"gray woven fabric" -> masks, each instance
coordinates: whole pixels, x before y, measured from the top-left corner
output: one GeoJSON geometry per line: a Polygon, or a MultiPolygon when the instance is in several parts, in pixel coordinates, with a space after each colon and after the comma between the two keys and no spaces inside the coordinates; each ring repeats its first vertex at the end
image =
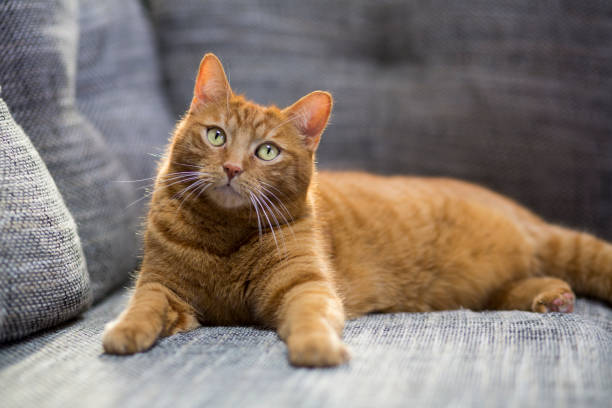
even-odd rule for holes
{"type": "Polygon", "coordinates": [[[91,294],[86,266],[75,224],[42,160],[23,131],[13,120],[4,101],[0,98],[0,342],[17,339],[36,331],[62,322],[85,310],[91,302],[91,294]]]}
{"type": "Polygon", "coordinates": [[[612,240],[612,64],[612,2],[599,0],[535,2],[531,0],[393,1],[346,0],[330,1],[245,0],[177,1],[150,0],[174,113],[184,112],[190,97],[199,60],[204,52],[215,52],[225,64],[233,87],[259,102],[286,105],[313,89],[328,89],[335,95],[334,115],[320,147],[319,162],[322,167],[364,169],[379,172],[452,176],[479,182],[514,197],[551,220],[586,229],[612,240]]]}
{"type": "Polygon", "coordinates": [[[579,299],[576,313],[541,315],[523,312],[498,312],[476,313],[466,310],[435,313],[372,315],[349,322],[344,336],[352,350],[353,358],[349,365],[333,369],[299,369],[288,366],[284,344],[270,331],[236,327],[207,327],[161,340],[151,351],[127,357],[101,355],[101,334],[105,323],[121,311],[126,301],[125,293],[119,293],[87,313],[84,318],[72,324],[0,350],[0,398],[3,407],[169,407],[409,407],[483,407],[513,406],[518,407],[607,407],[612,397],[612,309],[600,303],[579,299]]]}
{"type": "MultiPolygon", "coordinates": [[[[154,46],[155,39],[141,4],[138,0],[80,0],[79,18],[79,43],[77,69],[76,99],[78,108],[96,127],[104,137],[106,145],[119,159],[128,172],[131,180],[139,180],[153,176],[157,158],[150,155],[160,153],[165,146],[174,123],[161,82],[160,69],[154,46]]],[[[145,183],[127,183],[139,197],[143,195],[141,187],[145,183]]],[[[141,209],[147,201],[143,200],[136,204],[141,209]]]]}
{"type": "Polygon", "coordinates": [[[75,108],[78,31],[78,5],[76,0],[62,0],[46,1],[0,1],[0,56],[0,84],[3,90],[3,96],[17,123],[21,125],[42,157],[77,224],[90,276],[94,299],[99,300],[113,288],[125,281],[135,266],[137,249],[136,228],[138,221],[137,211],[127,205],[136,199],[133,188],[116,181],[130,179],[115,154],[110,151],[101,133],[75,108]]]}

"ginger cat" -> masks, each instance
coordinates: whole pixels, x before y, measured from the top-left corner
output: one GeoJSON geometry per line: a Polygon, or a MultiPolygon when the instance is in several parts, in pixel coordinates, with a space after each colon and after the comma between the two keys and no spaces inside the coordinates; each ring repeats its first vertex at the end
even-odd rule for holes
{"type": "Polygon", "coordinates": [[[475,185],[453,180],[409,177],[383,177],[360,173],[315,172],[314,155],[332,109],[332,95],[317,90],[284,109],[260,106],[232,93],[219,59],[208,53],[200,64],[192,104],[178,125],[159,168],[146,225],[144,258],[133,295],[125,311],[106,327],[102,342],[106,353],[129,354],[148,350],[158,338],[205,325],[258,325],[274,328],[287,345],[289,361],[298,366],[335,366],[350,359],[341,337],[344,321],[370,312],[419,312],[461,308],[572,312],[574,300],[570,282],[576,292],[612,301],[612,246],[592,236],[547,223],[509,199],[475,185]]]}

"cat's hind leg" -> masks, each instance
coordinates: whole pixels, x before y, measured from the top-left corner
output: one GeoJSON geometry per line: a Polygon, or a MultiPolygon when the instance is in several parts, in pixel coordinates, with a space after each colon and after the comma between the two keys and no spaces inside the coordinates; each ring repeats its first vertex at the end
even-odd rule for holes
{"type": "Polygon", "coordinates": [[[507,310],[522,310],[542,313],[551,312],[572,312],[574,307],[575,296],[568,283],[560,279],[549,277],[531,277],[511,282],[494,294],[491,298],[488,304],[488,309],[507,310]]]}
{"type": "Polygon", "coordinates": [[[131,354],[144,351],[151,347],[159,337],[168,336],[178,332],[190,330],[200,326],[193,309],[169,289],[158,283],[149,283],[137,287],[125,311],[115,320],[107,324],[103,336],[103,347],[106,353],[115,354],[131,354]]]}

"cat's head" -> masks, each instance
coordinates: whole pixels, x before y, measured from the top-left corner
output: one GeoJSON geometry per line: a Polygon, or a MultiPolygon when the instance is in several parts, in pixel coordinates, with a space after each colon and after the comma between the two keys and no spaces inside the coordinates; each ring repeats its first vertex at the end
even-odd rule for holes
{"type": "Polygon", "coordinates": [[[166,182],[175,181],[186,189],[180,196],[185,199],[208,199],[223,208],[259,207],[264,209],[277,200],[285,202],[305,197],[314,169],[314,155],[329,118],[332,107],[332,98],[329,93],[321,91],[312,92],[285,109],[280,109],[275,106],[260,106],[232,92],[219,59],[214,54],[206,54],[201,62],[189,111],[178,127],[173,138],[165,171],[166,182]]]}

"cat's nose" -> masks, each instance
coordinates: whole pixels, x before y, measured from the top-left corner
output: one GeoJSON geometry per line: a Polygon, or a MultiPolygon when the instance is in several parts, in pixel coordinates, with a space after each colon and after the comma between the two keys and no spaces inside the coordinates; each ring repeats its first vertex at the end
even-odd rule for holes
{"type": "Polygon", "coordinates": [[[228,179],[228,182],[238,175],[243,172],[242,168],[236,165],[229,163],[225,163],[223,166],[224,170],[227,175],[228,179]]]}

